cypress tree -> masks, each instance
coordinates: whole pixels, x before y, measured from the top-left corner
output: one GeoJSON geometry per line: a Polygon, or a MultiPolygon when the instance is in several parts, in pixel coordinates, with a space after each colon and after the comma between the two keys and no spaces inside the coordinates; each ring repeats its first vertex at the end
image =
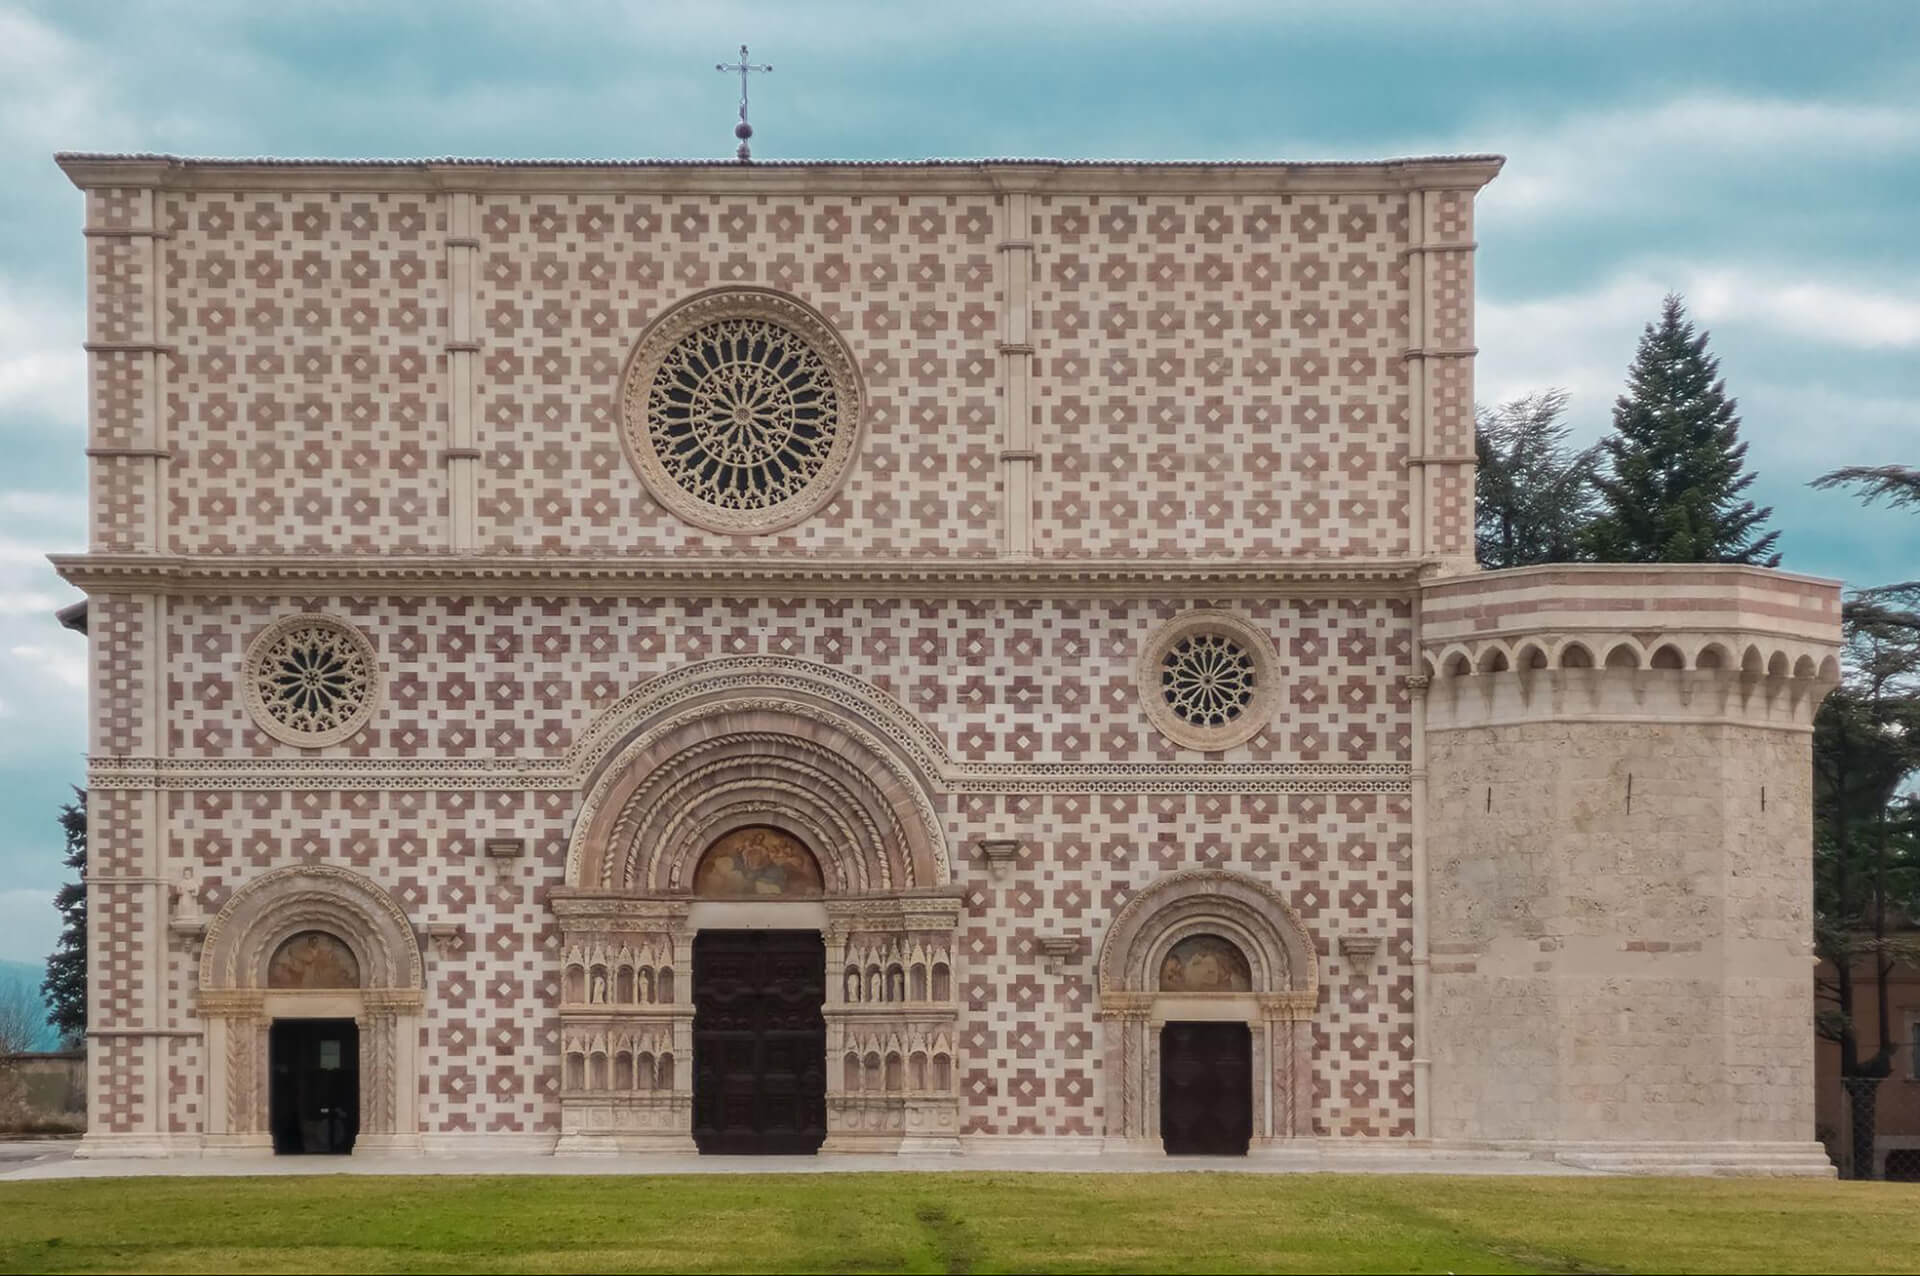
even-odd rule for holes
{"type": "Polygon", "coordinates": [[[1602,509],[1586,535],[1588,549],[1600,561],[1637,563],[1708,562],[1778,566],[1777,531],[1761,531],[1772,511],[1740,498],[1756,477],[1742,468],[1748,446],[1740,440],[1736,404],[1718,377],[1719,361],[1707,352],[1708,333],[1694,330],[1678,294],[1665,297],[1660,321],[1646,327],[1628,375],[1628,390],[1615,404],[1613,433],[1600,444],[1609,464],[1596,479],[1602,509]]]}
{"type": "Polygon", "coordinates": [[[54,953],[50,954],[42,990],[48,1006],[48,1022],[69,1042],[79,1042],[85,1035],[87,1020],[87,914],[85,882],[87,853],[86,791],[75,788],[76,801],[63,806],[58,818],[65,837],[65,865],[78,871],[78,880],[63,885],[55,895],[54,906],[63,916],[63,930],[54,953]]]}

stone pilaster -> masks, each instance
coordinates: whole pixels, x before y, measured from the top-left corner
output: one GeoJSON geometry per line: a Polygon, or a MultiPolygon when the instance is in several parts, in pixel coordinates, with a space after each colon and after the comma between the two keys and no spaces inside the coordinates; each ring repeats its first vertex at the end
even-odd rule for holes
{"type": "Polygon", "coordinates": [[[471,192],[455,190],[446,194],[447,314],[447,430],[444,457],[448,510],[447,547],[456,552],[474,549],[476,537],[476,469],[480,456],[475,429],[476,384],[480,347],[474,320],[476,259],[479,245],[477,197],[471,192]]]}
{"type": "Polygon", "coordinates": [[[1033,271],[1031,195],[1023,186],[1021,173],[1000,173],[996,183],[1001,192],[999,260],[997,275],[1001,296],[1000,359],[1001,419],[1000,463],[1003,511],[1002,553],[1010,557],[1029,557],[1032,553],[1032,517],[1034,470],[1039,458],[1034,446],[1032,395],[1034,348],[1032,344],[1031,286],[1033,271]]]}
{"type": "Polygon", "coordinates": [[[1473,192],[1467,189],[1431,188],[1409,192],[1409,320],[1408,385],[1411,410],[1410,485],[1411,552],[1415,557],[1440,559],[1446,571],[1471,571],[1474,566],[1473,501],[1475,458],[1473,435],[1473,255],[1476,245],[1472,238],[1473,192]]]}

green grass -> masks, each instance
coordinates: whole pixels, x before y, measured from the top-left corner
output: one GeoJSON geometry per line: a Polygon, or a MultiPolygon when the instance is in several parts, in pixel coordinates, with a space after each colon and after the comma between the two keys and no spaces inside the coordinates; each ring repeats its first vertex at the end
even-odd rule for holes
{"type": "Polygon", "coordinates": [[[1266,1271],[1596,1272],[1920,1271],[1920,1186],[1811,1181],[1217,1175],[894,1174],[644,1176],[640,1177],[307,1177],[34,1181],[0,1185],[0,1271],[302,1272],[897,1271],[943,1272],[1266,1271]]]}

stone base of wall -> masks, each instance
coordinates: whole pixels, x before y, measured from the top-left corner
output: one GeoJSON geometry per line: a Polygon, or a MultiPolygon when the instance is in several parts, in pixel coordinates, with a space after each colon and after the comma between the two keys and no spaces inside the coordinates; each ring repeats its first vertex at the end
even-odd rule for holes
{"type": "Polygon", "coordinates": [[[171,1135],[155,1133],[113,1134],[90,1132],[81,1138],[74,1154],[77,1159],[146,1159],[197,1155],[202,1152],[201,1139],[198,1135],[171,1135]]]}
{"type": "Polygon", "coordinates": [[[1575,1169],[1642,1175],[1681,1176],[1750,1176],[1835,1177],[1836,1170],[1823,1145],[1817,1142],[1690,1142],[1576,1141],[1503,1142],[1435,1141],[1430,1148],[1435,1157],[1508,1157],[1551,1162],[1575,1169]]]}
{"type": "MultiPolygon", "coordinates": [[[[1048,1169],[1122,1170],[1245,1169],[1250,1172],[1297,1173],[1622,1174],[1651,1176],[1786,1177],[1833,1178],[1836,1172],[1822,1144],[1811,1142],[1492,1141],[1331,1138],[1256,1139],[1245,1159],[1167,1156],[1156,1141],[1077,1136],[969,1136],[958,1139],[910,1137],[894,1149],[848,1148],[842,1152],[895,1159],[902,1169],[966,1166],[1048,1169]]],[[[525,1159],[552,1157],[556,1173],[684,1172],[713,1167],[685,1141],[672,1148],[634,1146],[614,1137],[589,1141],[545,1135],[456,1134],[429,1136],[418,1142],[358,1141],[350,1161],[362,1165],[392,1163],[394,1173],[437,1173],[439,1168],[422,1162],[461,1162],[462,1172],[536,1172],[525,1159]],[[488,1157],[515,1165],[488,1166],[488,1157]]],[[[75,1155],[94,1159],[203,1158],[213,1161],[277,1161],[268,1146],[204,1145],[193,1137],[88,1136],[75,1155]]],[[[817,1158],[744,1158],[756,1168],[790,1168],[798,1172],[825,1171],[842,1158],[825,1148],[817,1158]]],[[[331,1158],[311,1158],[315,1172],[324,1172],[331,1158]]],[[[238,1167],[214,1173],[250,1172],[238,1167]]]]}

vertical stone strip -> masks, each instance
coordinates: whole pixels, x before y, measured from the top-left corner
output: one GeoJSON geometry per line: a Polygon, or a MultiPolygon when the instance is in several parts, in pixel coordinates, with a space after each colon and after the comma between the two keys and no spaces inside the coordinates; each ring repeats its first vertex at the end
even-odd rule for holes
{"type": "Polygon", "coordinates": [[[1023,175],[1004,173],[995,175],[1000,194],[1001,237],[998,272],[1001,298],[1000,373],[1002,420],[1000,461],[1003,513],[1002,554],[1021,559],[1032,555],[1032,519],[1033,475],[1038,456],[1033,443],[1031,288],[1033,261],[1031,193],[1018,183],[1023,175]]]}
{"type": "Polygon", "coordinates": [[[1420,633],[1422,600],[1417,594],[1412,601],[1413,629],[1411,649],[1415,672],[1405,677],[1410,693],[1412,755],[1410,807],[1411,953],[1414,1004],[1413,1015],[1414,1134],[1417,1139],[1431,1138],[1431,1095],[1432,1085],[1430,981],[1430,939],[1427,828],[1427,755],[1426,714],[1429,679],[1420,668],[1420,633]]]}
{"type": "Polygon", "coordinates": [[[1427,390],[1426,345],[1428,329],[1425,191],[1415,190],[1408,193],[1409,255],[1407,277],[1409,312],[1408,387],[1411,416],[1409,454],[1409,539],[1406,552],[1415,559],[1425,559],[1430,544],[1427,493],[1427,464],[1430,410],[1427,390]]]}
{"type": "Polygon", "coordinates": [[[1474,571],[1473,493],[1476,463],[1473,434],[1473,288],[1472,189],[1442,188],[1415,192],[1412,256],[1418,268],[1409,275],[1418,279],[1415,313],[1422,316],[1410,353],[1421,387],[1414,462],[1419,468],[1425,515],[1420,556],[1438,557],[1446,571],[1474,571]]]}
{"type": "Polygon", "coordinates": [[[474,321],[474,274],[478,250],[476,196],[470,191],[452,191],[445,196],[448,318],[446,352],[448,365],[447,444],[444,452],[448,509],[448,549],[458,552],[472,549],[476,541],[476,468],[480,453],[476,441],[474,423],[478,343],[474,321]]]}
{"type": "MultiPolygon", "coordinates": [[[[167,549],[165,467],[169,457],[164,410],[168,357],[160,193],[164,169],[130,171],[115,185],[86,190],[87,318],[91,547],[94,552],[153,554],[167,549]]],[[[161,792],[151,786],[91,804],[93,840],[98,849],[88,880],[90,985],[89,1101],[96,1133],[128,1150],[158,1151],[171,1122],[165,1107],[168,1021],[166,844],[161,792]]],[[[155,759],[165,754],[166,605],[156,593],[96,597],[90,636],[90,757],[155,759]]]]}

